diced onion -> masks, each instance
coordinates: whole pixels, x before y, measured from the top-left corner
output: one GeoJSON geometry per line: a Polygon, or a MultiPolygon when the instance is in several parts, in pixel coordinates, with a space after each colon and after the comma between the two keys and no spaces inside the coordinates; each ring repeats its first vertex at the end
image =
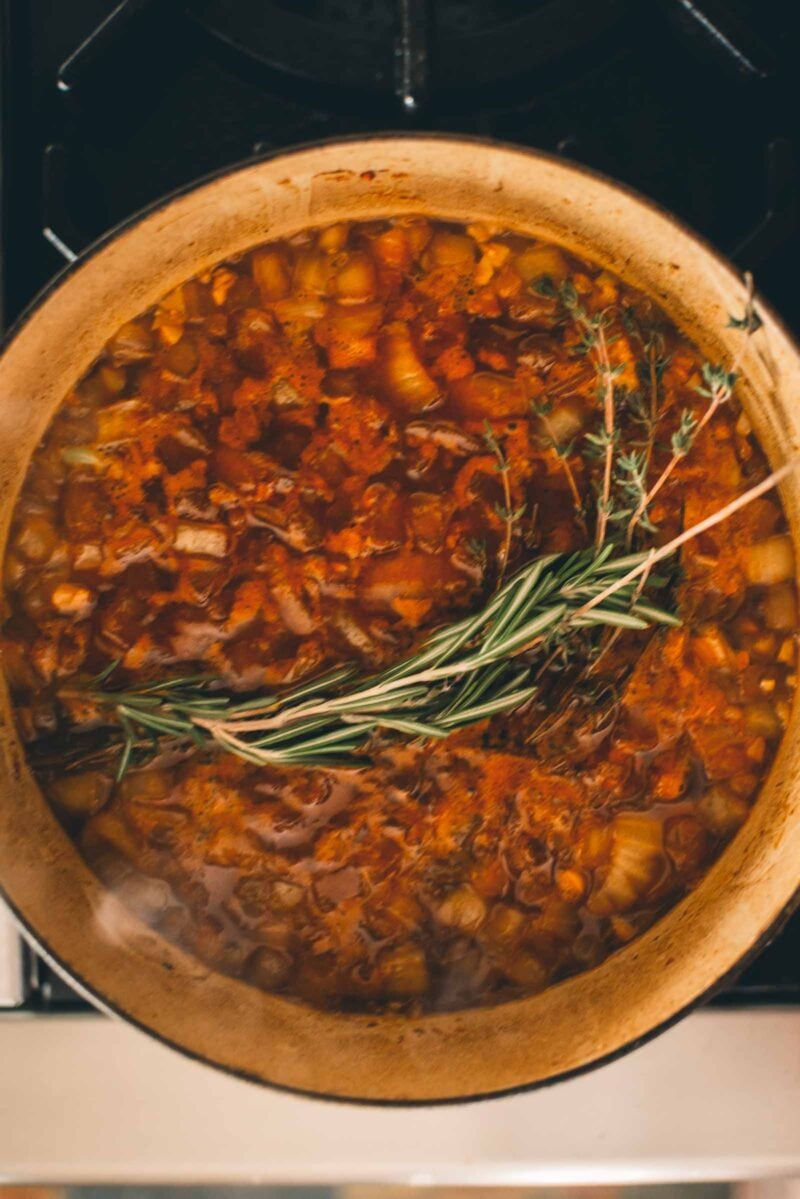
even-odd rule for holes
{"type": "Polygon", "coordinates": [[[395,322],[386,331],[381,343],[381,357],[386,385],[392,396],[412,412],[421,412],[433,406],[440,398],[439,388],[422,364],[412,341],[408,327],[403,322],[395,322]]]}
{"type": "Polygon", "coordinates": [[[108,343],[107,350],[115,364],[126,364],[140,361],[150,356],[153,350],[153,343],[151,331],[144,322],[130,321],[123,325],[108,343]]]}
{"type": "Polygon", "coordinates": [[[548,980],[549,972],[539,959],[532,954],[515,952],[512,958],[504,967],[506,973],[510,979],[530,992],[539,990],[545,986],[548,980]]]}
{"type": "Polygon", "coordinates": [[[557,285],[563,282],[569,274],[569,265],[563,253],[555,247],[542,245],[529,247],[516,256],[514,260],[514,266],[525,282],[530,283],[542,277],[548,277],[557,285]]]}
{"type": "Polygon", "coordinates": [[[486,918],[486,905],[483,899],[469,886],[462,886],[450,893],[439,905],[436,911],[437,919],[446,926],[456,928],[465,932],[473,932],[477,930],[486,918]]]}
{"type": "Polygon", "coordinates": [[[778,737],[782,731],[782,726],[774,707],[769,703],[764,701],[750,704],[744,710],[745,724],[748,732],[753,735],[772,739],[778,737]]]}
{"type": "Polygon", "coordinates": [[[178,525],[175,540],[175,548],[178,552],[219,558],[223,558],[227,551],[227,531],[221,526],[183,523],[178,525]]]}
{"type": "Polygon", "coordinates": [[[705,624],[692,639],[692,647],[695,658],[705,666],[712,670],[725,671],[731,671],[735,669],[736,663],[736,656],[731,646],[719,627],[713,624],[705,624]]]}
{"type": "Polygon", "coordinates": [[[439,231],[431,239],[427,248],[425,258],[428,265],[432,267],[452,267],[466,272],[472,270],[477,254],[477,247],[471,237],[461,234],[439,231]]]}
{"type": "Polygon", "coordinates": [[[479,372],[467,378],[455,381],[452,385],[452,393],[461,410],[468,416],[472,418],[500,419],[528,414],[529,402],[524,386],[518,381],[510,377],[489,372],[479,372]]]}
{"type": "Polygon", "coordinates": [[[254,253],[252,259],[252,271],[254,280],[259,290],[262,300],[269,302],[283,299],[288,296],[291,288],[291,278],[285,255],[276,250],[261,250],[254,253]]]}
{"type": "Polygon", "coordinates": [[[111,781],[108,775],[98,771],[86,771],[73,774],[66,773],[51,781],[48,786],[48,793],[58,807],[71,815],[87,818],[100,810],[110,795],[111,781]]]}
{"type": "Polygon", "coordinates": [[[334,282],[334,291],[341,304],[360,304],[373,299],[377,288],[377,276],[374,263],[367,253],[352,253],[337,273],[334,282]]]}
{"type": "Polygon", "coordinates": [[[726,784],[716,784],[708,789],[698,802],[697,811],[703,821],[712,832],[719,836],[729,836],[741,826],[748,815],[749,805],[744,798],[735,794],[726,784]]]}
{"type": "Polygon", "coordinates": [[[425,955],[421,947],[409,943],[391,950],[384,956],[380,964],[384,988],[387,995],[398,998],[422,995],[428,990],[429,978],[425,955]]]}
{"type": "Polygon", "coordinates": [[[745,571],[750,582],[757,585],[770,586],[793,579],[795,574],[794,554],[791,538],[785,534],[778,534],[749,547],[745,552],[744,561],[745,571]]]}
{"type": "Polygon", "coordinates": [[[566,444],[579,433],[583,426],[585,417],[583,411],[578,404],[570,401],[563,401],[557,405],[547,417],[547,431],[559,446],[566,444]]]}
{"type": "Polygon", "coordinates": [[[793,584],[786,582],[777,584],[769,589],[764,597],[763,606],[764,617],[769,628],[777,631],[786,632],[796,629],[798,620],[797,601],[796,591],[793,584]]]}
{"type": "Polygon", "coordinates": [[[588,906],[595,915],[606,915],[627,910],[650,890],[664,867],[661,824],[655,818],[642,813],[622,812],[613,821],[613,845],[609,871],[600,889],[590,897],[588,906]]]}
{"type": "Polygon", "coordinates": [[[51,603],[56,610],[63,615],[68,615],[77,620],[86,619],[93,609],[96,603],[96,597],[86,587],[64,582],[57,585],[51,594],[51,603]]]}

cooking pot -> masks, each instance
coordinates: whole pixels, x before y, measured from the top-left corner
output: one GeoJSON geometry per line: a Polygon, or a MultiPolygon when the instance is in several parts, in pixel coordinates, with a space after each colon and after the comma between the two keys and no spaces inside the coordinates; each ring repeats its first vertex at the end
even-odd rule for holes
{"type": "MultiPolygon", "coordinates": [[[[102,888],[52,814],[26,764],[3,681],[0,696],[0,886],[13,911],[44,952],[98,1003],[188,1054],[258,1082],[337,1098],[401,1102],[455,1100],[485,1096],[559,1079],[621,1054],[668,1025],[739,969],[791,909],[800,878],[800,717],[796,703],[787,734],[750,818],[697,888],[643,935],[588,972],[534,996],[489,1008],[423,1016],[336,1014],[310,1009],[214,972],[158,936],[102,888]]],[[[112,233],[64,272],[25,315],[0,357],[0,551],[29,459],[66,391],[85,372],[114,331],[187,278],[255,244],[329,222],[418,212],[460,221],[485,220],[531,235],[543,235],[607,267],[660,302],[685,333],[714,361],[731,361],[743,334],[727,327],[728,314],[743,312],[746,289],[731,266],[666,212],[611,181],[549,156],[490,143],[426,135],[370,138],[317,145],[247,164],[165,200],[112,233]]],[[[759,303],[764,326],[748,340],[741,375],[742,398],[753,427],[773,466],[780,464],[800,441],[800,354],[772,311],[759,303]]],[[[796,545],[800,536],[800,479],[791,476],[781,492],[796,545]]]]}

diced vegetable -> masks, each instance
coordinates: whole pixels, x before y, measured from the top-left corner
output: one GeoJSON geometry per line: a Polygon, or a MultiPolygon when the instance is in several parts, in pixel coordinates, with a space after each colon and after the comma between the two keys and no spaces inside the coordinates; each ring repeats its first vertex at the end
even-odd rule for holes
{"type": "Polygon", "coordinates": [[[390,395],[407,410],[417,413],[433,407],[441,398],[440,390],[422,363],[412,340],[408,326],[401,322],[396,322],[386,328],[381,343],[381,361],[385,383],[390,395]]]}
{"type": "Polygon", "coordinates": [[[427,613],[433,605],[433,597],[446,589],[453,590],[459,583],[459,576],[445,558],[422,553],[416,553],[408,551],[374,558],[366,563],[362,576],[362,596],[367,605],[379,607],[387,606],[397,611],[404,601],[413,601],[424,606],[427,613]]]}
{"type": "Polygon", "coordinates": [[[708,839],[706,831],[698,819],[692,816],[680,816],[668,819],[664,828],[664,847],[675,868],[680,874],[687,875],[699,870],[703,863],[708,850],[708,839]]]}
{"type": "Polygon", "coordinates": [[[112,782],[107,773],[96,770],[64,775],[51,781],[48,787],[48,794],[59,808],[71,816],[85,818],[90,817],[102,809],[111,794],[112,782]]]}
{"type": "Polygon", "coordinates": [[[44,563],[50,558],[54,551],[58,542],[57,532],[49,519],[45,515],[33,514],[26,518],[14,537],[14,546],[20,556],[30,562],[37,563],[44,563]]]}
{"type": "Polygon", "coordinates": [[[488,918],[487,929],[493,940],[501,944],[513,944],[519,941],[523,933],[525,925],[525,917],[519,909],[504,903],[497,903],[492,908],[488,918]]]}
{"type": "Polygon", "coordinates": [[[381,960],[380,967],[386,993],[390,996],[398,998],[420,996],[427,991],[429,984],[429,976],[424,952],[418,945],[407,944],[388,951],[381,960]]]}
{"type": "Polygon", "coordinates": [[[692,647],[695,657],[705,666],[712,670],[731,671],[736,668],[736,657],[733,649],[719,626],[709,623],[702,626],[692,640],[692,647]]]}
{"type": "Polygon", "coordinates": [[[183,336],[180,340],[170,347],[164,355],[165,367],[182,378],[188,378],[196,369],[199,359],[198,347],[191,337],[183,336]]]}
{"type": "Polygon", "coordinates": [[[266,991],[276,990],[284,984],[290,975],[292,966],[291,960],[286,954],[265,946],[254,951],[245,966],[244,971],[245,976],[248,981],[266,991]]]}
{"type": "Polygon", "coordinates": [[[547,969],[537,957],[530,953],[515,951],[513,955],[505,964],[505,972],[512,981],[525,988],[526,992],[533,993],[542,989],[548,981],[549,973],[547,969]]]}
{"type": "Polygon", "coordinates": [[[321,296],[329,294],[333,272],[333,268],[330,258],[323,253],[313,250],[302,250],[297,255],[294,267],[293,278],[293,283],[296,290],[310,295],[321,296]]]}
{"type": "Polygon", "coordinates": [[[773,706],[769,702],[763,702],[750,704],[744,709],[745,724],[748,732],[755,736],[764,737],[768,739],[780,736],[782,729],[781,723],[773,706]]]}
{"type": "Polygon", "coordinates": [[[451,391],[461,411],[471,419],[503,419],[527,414],[530,404],[524,386],[516,380],[508,377],[487,372],[479,372],[466,379],[458,380],[452,384],[451,391]]]}
{"type": "Polygon", "coordinates": [[[556,405],[547,416],[547,423],[545,427],[548,435],[558,446],[565,446],[575,438],[583,428],[587,416],[579,404],[568,400],[564,400],[556,405]]]}
{"type": "Polygon", "coordinates": [[[737,795],[726,784],[715,784],[707,790],[698,802],[698,814],[710,830],[717,836],[729,837],[743,824],[749,812],[749,805],[745,799],[737,795]]]}
{"type": "Polygon", "coordinates": [[[347,305],[336,303],[329,305],[326,316],[315,328],[315,338],[319,344],[327,347],[330,366],[334,369],[346,369],[350,367],[362,366],[376,358],[378,350],[376,334],[383,315],[383,306],[379,303],[371,304],[347,305]]]}
{"type": "Polygon", "coordinates": [[[276,250],[265,249],[254,252],[252,259],[252,270],[254,279],[262,299],[266,303],[284,299],[291,293],[291,276],[289,266],[285,255],[276,250]]]}
{"type": "Polygon", "coordinates": [[[550,279],[556,285],[563,283],[569,274],[569,266],[563,252],[556,247],[540,244],[527,248],[514,257],[514,266],[525,282],[530,283],[545,277],[550,279]]]}
{"type": "Polygon", "coordinates": [[[348,305],[353,304],[362,304],[375,298],[377,287],[377,275],[373,260],[364,252],[357,252],[348,256],[347,261],[337,271],[334,281],[334,291],[340,303],[348,305]]]}
{"type": "Polygon", "coordinates": [[[468,886],[463,886],[447,895],[438,906],[436,910],[436,917],[443,925],[456,928],[467,933],[476,932],[486,917],[486,905],[482,898],[468,886]]]}
{"type": "Polygon", "coordinates": [[[141,400],[133,398],[99,409],[97,415],[97,443],[102,446],[114,446],[135,440],[141,433],[141,426],[137,419],[143,412],[143,405],[141,400]]]}
{"type": "Polygon", "coordinates": [[[174,545],[177,552],[223,558],[227,550],[228,541],[227,532],[224,527],[198,524],[182,523],[177,526],[174,545]]]}
{"type": "Polygon", "coordinates": [[[440,231],[435,233],[428,244],[425,256],[428,264],[433,267],[451,267],[462,272],[468,272],[472,270],[477,256],[477,248],[473,240],[467,235],[452,233],[445,231],[440,231]]]}
{"type": "Polygon", "coordinates": [[[60,614],[70,616],[77,620],[82,620],[88,618],[96,603],[96,597],[87,587],[64,582],[56,586],[51,595],[51,602],[53,606],[60,614]]]}
{"type": "Polygon", "coordinates": [[[795,586],[787,582],[777,584],[769,589],[764,596],[763,609],[767,625],[774,630],[784,632],[798,628],[797,596],[795,586]]]}
{"type": "Polygon", "coordinates": [[[317,243],[319,248],[330,254],[335,254],[341,251],[347,243],[350,226],[345,223],[341,222],[322,229],[318,234],[317,243]]]}
{"type": "Polygon", "coordinates": [[[795,575],[794,555],[791,538],[787,535],[781,534],[770,537],[759,543],[752,545],[745,551],[744,564],[748,579],[751,583],[766,586],[771,586],[793,579],[795,575]]]}
{"type": "Polygon", "coordinates": [[[615,912],[625,912],[649,892],[663,871],[665,864],[662,843],[662,829],[659,821],[649,815],[632,812],[624,812],[616,816],[612,825],[613,842],[609,869],[600,888],[591,895],[588,902],[589,909],[597,915],[609,915],[615,912]]]}
{"type": "Polygon", "coordinates": [[[110,394],[118,394],[125,390],[127,382],[127,376],[125,370],[120,367],[105,365],[99,369],[99,376],[103,385],[110,394]]]}
{"type": "Polygon", "coordinates": [[[573,904],[580,904],[586,893],[587,883],[583,873],[575,869],[561,868],[555,871],[555,883],[559,893],[566,902],[573,904]]]}
{"type": "Polygon", "coordinates": [[[237,280],[237,276],[235,272],[226,267],[222,267],[215,271],[213,275],[211,284],[212,298],[216,305],[221,306],[224,304],[230,292],[237,280]]]}
{"type": "Polygon", "coordinates": [[[108,352],[115,365],[123,365],[144,360],[151,356],[153,349],[153,341],[151,332],[146,323],[142,321],[130,321],[121,327],[107,345],[108,352]]]}

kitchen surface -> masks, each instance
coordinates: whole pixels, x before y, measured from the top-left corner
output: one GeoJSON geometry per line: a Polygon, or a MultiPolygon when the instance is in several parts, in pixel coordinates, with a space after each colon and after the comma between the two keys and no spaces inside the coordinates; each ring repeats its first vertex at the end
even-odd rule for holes
{"type": "MultiPolygon", "coordinates": [[[[791,326],[800,334],[797,268],[800,264],[800,116],[795,90],[799,10],[778,0],[592,0],[371,0],[317,0],[226,3],[222,0],[74,0],[3,0],[0,30],[0,293],[4,328],[9,328],[40,288],[98,237],[157,198],[237,161],[323,138],[391,129],[460,132],[538,147],[604,172],[666,205],[746,270],[791,326]]],[[[474,1104],[403,1110],[338,1104],[258,1088],[191,1061],[96,1009],[22,940],[10,917],[0,915],[0,1176],[16,1184],[292,1184],[318,1188],[360,1183],[501,1187],[653,1184],[778,1179],[800,1174],[800,915],[702,1010],[623,1059],[551,1088],[474,1104]]],[[[350,1188],[341,1199],[366,1199],[368,1191],[350,1188]]],[[[697,1199],[719,1199],[723,1191],[706,1187],[697,1199]]],[[[96,1192],[74,1189],[65,1194],[88,1199],[96,1192]]]]}
{"type": "Polygon", "coordinates": [[[188,1060],[121,1023],[96,1016],[9,1017],[0,1022],[0,1159],[5,1177],[24,1184],[49,1179],[79,1183],[254,1183],[318,1185],[374,1181],[415,1185],[550,1186],[746,1180],[794,1176],[800,1173],[800,1013],[774,1010],[699,1012],[642,1049],[585,1076],[532,1093],[467,1104],[402,1110],[326,1102],[262,1089],[188,1060]]]}

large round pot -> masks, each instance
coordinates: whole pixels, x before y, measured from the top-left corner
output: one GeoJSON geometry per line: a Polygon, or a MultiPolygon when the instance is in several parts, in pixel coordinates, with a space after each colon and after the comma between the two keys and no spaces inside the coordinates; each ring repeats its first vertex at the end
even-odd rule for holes
{"type": "MultiPolygon", "coordinates": [[[[0,884],[14,910],[46,952],[102,1004],[193,1056],[261,1082],[330,1096],[378,1101],[434,1101],[476,1097],[554,1080],[621,1053],[676,1019],[744,962],[791,906],[800,878],[800,717],[797,710],[752,816],[698,888],[647,933],[591,971],[529,998],[487,1009],[413,1017],[326,1014],[261,992],[208,969],[166,942],[124,910],[91,873],[52,815],[26,766],[3,683],[0,699],[0,884]]],[[[730,360],[742,334],[726,327],[728,312],[742,312],[745,290],[731,267],[666,213],[611,182],[544,155],[473,141],[425,136],[355,140],[307,148],[242,167],[177,196],[135,219],[73,265],[28,314],[0,358],[0,550],[28,461],[66,389],[86,370],[112,332],[186,278],[255,243],[335,220],[418,212],[458,219],[488,219],[530,234],[542,233],[605,265],[659,300],[688,335],[713,358],[730,360]]],[[[746,407],[771,462],[782,462],[800,439],[800,354],[773,314],[762,308],[764,326],[749,342],[743,368],[746,407]]],[[[800,537],[800,479],[786,482],[782,495],[796,543],[800,537]]]]}

